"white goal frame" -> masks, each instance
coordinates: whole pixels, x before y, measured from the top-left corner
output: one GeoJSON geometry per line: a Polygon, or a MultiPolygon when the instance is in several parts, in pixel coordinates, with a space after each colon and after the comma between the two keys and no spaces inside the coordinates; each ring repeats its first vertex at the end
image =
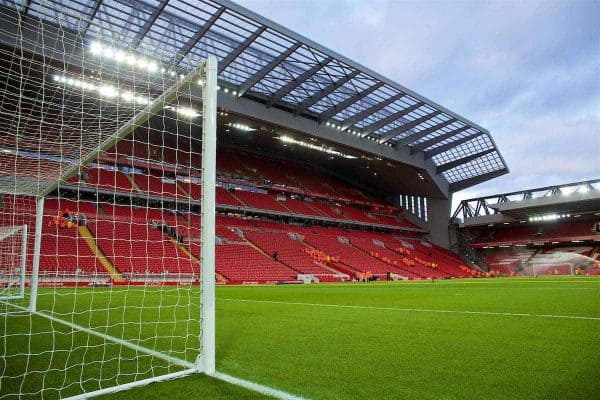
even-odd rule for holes
{"type": "Polygon", "coordinates": [[[0,300],[3,301],[19,299],[24,299],[25,295],[26,274],[27,254],[27,239],[28,227],[25,223],[24,225],[12,227],[13,229],[5,234],[0,231],[0,241],[4,240],[10,236],[20,232],[21,236],[21,250],[19,270],[20,274],[19,287],[18,294],[8,295],[2,295],[2,292],[0,290],[0,300]]]}
{"type": "MultiPolygon", "coordinates": [[[[138,380],[69,397],[66,399],[85,399],[171,379],[196,373],[215,375],[215,236],[216,141],[217,107],[217,58],[210,55],[204,62],[149,104],[95,149],[82,157],[81,162],[65,171],[59,179],[36,196],[36,210],[34,242],[31,275],[29,281],[29,300],[27,308],[6,300],[23,299],[26,294],[26,280],[22,279],[19,297],[0,297],[2,303],[17,310],[30,313],[118,344],[136,351],[147,354],[184,368],[180,371],[138,380]],[[201,82],[202,102],[202,157],[201,234],[201,269],[200,282],[201,288],[200,311],[200,353],[193,363],[160,352],[74,323],[57,316],[36,310],[39,281],[40,259],[45,197],[94,160],[102,153],[129,135],[137,128],[176,99],[181,92],[197,82],[201,82]]],[[[22,276],[26,275],[26,239],[23,239],[22,276]]],[[[23,238],[27,238],[27,225],[20,228],[24,230],[23,238]]]]}
{"type": "MultiPolygon", "coordinates": [[[[533,275],[534,277],[550,275],[555,275],[553,274],[540,274],[537,272],[541,269],[549,267],[546,265],[542,267],[538,267],[539,264],[532,263],[534,264],[531,264],[533,275]]],[[[565,276],[573,276],[575,275],[575,271],[574,264],[572,263],[561,263],[564,264],[568,264],[569,266],[570,274],[568,275],[562,275],[565,276]]]]}

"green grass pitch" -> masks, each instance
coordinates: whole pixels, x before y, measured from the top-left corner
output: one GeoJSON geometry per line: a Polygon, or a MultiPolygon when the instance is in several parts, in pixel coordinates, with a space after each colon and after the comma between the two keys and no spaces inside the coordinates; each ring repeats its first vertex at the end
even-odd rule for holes
{"type": "MultiPolygon", "coordinates": [[[[314,399],[597,399],[600,392],[600,279],[566,277],[553,279],[511,279],[357,284],[237,287],[217,287],[217,370],[228,374],[314,399]]],[[[0,314],[0,331],[8,333],[0,339],[0,395],[17,391],[31,394],[22,398],[40,398],[39,388],[64,387],[61,391],[44,391],[44,398],[64,397],[111,384],[179,370],[166,362],[48,320],[19,313],[5,313],[6,307],[0,314]],[[27,379],[12,378],[26,373],[27,379]]],[[[175,357],[193,361],[196,355],[199,313],[198,288],[114,289],[76,289],[45,289],[40,293],[39,310],[51,307],[69,321],[163,351],[175,357]]],[[[263,396],[199,374],[104,397],[108,399],[257,399],[263,396]]]]}

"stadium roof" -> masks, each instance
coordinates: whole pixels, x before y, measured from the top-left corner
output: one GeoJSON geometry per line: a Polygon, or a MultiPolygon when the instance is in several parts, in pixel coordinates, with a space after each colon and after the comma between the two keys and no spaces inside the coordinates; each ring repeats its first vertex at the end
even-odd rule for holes
{"type": "Polygon", "coordinates": [[[566,215],[579,217],[584,214],[597,214],[600,210],[600,179],[563,184],[494,195],[471,199],[461,201],[451,219],[460,218],[462,222],[460,226],[472,226],[488,224],[517,222],[530,219],[530,222],[547,221],[553,221],[566,215]]]}
{"type": "Polygon", "coordinates": [[[190,69],[211,54],[218,57],[220,85],[239,98],[250,99],[272,108],[282,109],[293,115],[309,118],[330,129],[345,133],[354,140],[370,141],[432,163],[432,176],[443,176],[450,193],[507,173],[508,169],[489,132],[480,126],[387,78],[312,41],[229,1],[179,0],[0,0],[0,4],[5,4],[25,15],[58,24],[67,29],[78,32],[84,40],[109,40],[131,50],[146,52],[161,48],[163,61],[176,64],[183,70],[190,69]]]}

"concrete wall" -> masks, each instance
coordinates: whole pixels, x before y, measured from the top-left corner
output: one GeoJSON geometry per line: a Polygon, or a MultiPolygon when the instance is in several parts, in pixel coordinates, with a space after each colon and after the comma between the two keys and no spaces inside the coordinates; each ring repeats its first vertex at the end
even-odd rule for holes
{"type": "Polygon", "coordinates": [[[449,235],[449,221],[450,217],[452,200],[450,195],[450,199],[437,199],[429,198],[427,199],[428,211],[428,222],[423,227],[430,231],[427,237],[431,242],[444,248],[449,249],[450,244],[449,235]]]}
{"type": "MultiPolygon", "coordinates": [[[[426,237],[431,242],[444,248],[449,249],[450,245],[449,224],[451,209],[452,199],[450,195],[450,199],[443,199],[427,198],[428,222],[426,222],[410,212],[406,211],[404,214],[408,220],[422,227],[430,232],[426,237]]],[[[399,196],[397,196],[391,202],[400,208],[399,196]]]]}

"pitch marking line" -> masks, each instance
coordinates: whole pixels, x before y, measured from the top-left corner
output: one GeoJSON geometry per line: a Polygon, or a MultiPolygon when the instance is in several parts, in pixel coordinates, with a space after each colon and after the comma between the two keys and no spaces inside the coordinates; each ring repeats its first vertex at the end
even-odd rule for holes
{"type": "Polygon", "coordinates": [[[517,313],[482,311],[447,310],[431,309],[407,308],[383,307],[348,305],[317,303],[293,302],[243,299],[225,298],[217,298],[217,300],[240,302],[273,304],[292,305],[335,308],[358,309],[410,312],[421,312],[438,313],[455,314],[478,315],[493,315],[500,316],[523,317],[553,318],[562,319],[591,320],[596,321],[600,321],[600,317],[577,316],[545,314],[517,313]]]}
{"type": "Polygon", "coordinates": [[[226,382],[232,384],[257,392],[268,396],[283,400],[306,400],[306,398],[299,396],[277,389],[270,387],[254,382],[235,377],[230,375],[219,372],[217,372],[208,375],[213,377],[226,382]]]}

